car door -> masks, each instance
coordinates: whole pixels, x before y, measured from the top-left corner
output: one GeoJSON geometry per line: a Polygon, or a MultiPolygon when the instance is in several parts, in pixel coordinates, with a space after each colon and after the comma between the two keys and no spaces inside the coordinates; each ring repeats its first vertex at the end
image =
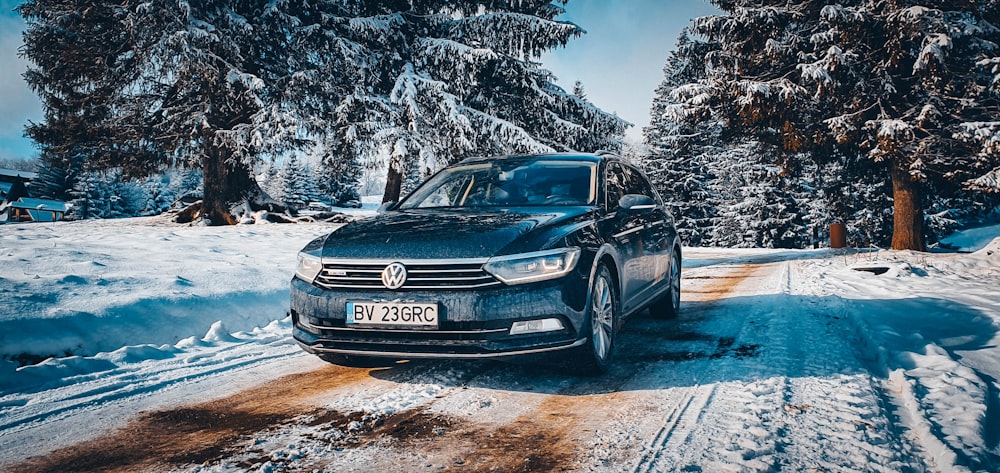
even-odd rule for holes
{"type": "Polygon", "coordinates": [[[606,205],[607,211],[605,222],[609,242],[614,246],[619,256],[621,286],[620,288],[622,309],[624,313],[631,311],[639,301],[637,297],[645,290],[643,264],[642,260],[646,226],[649,221],[647,215],[626,212],[619,208],[619,201],[630,189],[630,176],[622,164],[610,161],[606,169],[606,205]]]}
{"type": "Polygon", "coordinates": [[[633,305],[642,305],[661,293],[668,283],[667,279],[672,255],[672,243],[675,237],[671,216],[664,206],[660,197],[654,190],[648,180],[639,170],[629,166],[622,166],[627,177],[626,193],[649,196],[656,204],[655,208],[642,216],[643,229],[638,232],[642,240],[641,249],[636,266],[637,270],[632,283],[635,291],[633,305]]]}

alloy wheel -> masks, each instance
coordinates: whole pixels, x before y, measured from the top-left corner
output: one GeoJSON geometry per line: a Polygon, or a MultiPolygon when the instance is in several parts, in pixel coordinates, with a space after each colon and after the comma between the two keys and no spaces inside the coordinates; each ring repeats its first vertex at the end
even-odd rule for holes
{"type": "Polygon", "coordinates": [[[602,272],[596,279],[592,295],[591,313],[592,343],[595,357],[601,360],[608,358],[612,345],[612,340],[614,328],[614,301],[611,287],[606,274],[602,272]]]}

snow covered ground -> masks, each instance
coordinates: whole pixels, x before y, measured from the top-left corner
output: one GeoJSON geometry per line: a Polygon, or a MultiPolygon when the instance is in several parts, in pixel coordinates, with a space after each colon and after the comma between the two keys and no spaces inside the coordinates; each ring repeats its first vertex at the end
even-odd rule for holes
{"type": "Polygon", "coordinates": [[[1000,241],[995,233],[955,235],[965,253],[686,249],[682,317],[672,322],[643,317],[628,322],[620,339],[619,362],[609,375],[593,379],[568,376],[556,370],[491,362],[420,362],[373,370],[331,367],[302,352],[290,341],[286,293],[299,247],[335,227],[331,224],[261,225],[220,228],[175,225],[158,218],[0,226],[0,470],[25,471],[115,467],[119,470],[238,471],[547,470],[624,471],[1000,471],[1000,241]],[[160,430],[201,443],[163,451],[134,446],[136,431],[153,440],[160,430]],[[120,439],[135,453],[122,460],[120,439]]]}

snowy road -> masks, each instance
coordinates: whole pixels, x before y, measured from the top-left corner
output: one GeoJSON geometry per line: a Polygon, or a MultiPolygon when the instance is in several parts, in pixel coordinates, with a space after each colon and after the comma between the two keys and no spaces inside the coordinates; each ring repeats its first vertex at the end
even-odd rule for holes
{"type": "Polygon", "coordinates": [[[68,425],[94,422],[94,418],[124,416],[140,409],[152,409],[128,420],[121,429],[4,467],[11,471],[316,471],[775,471],[939,471],[938,445],[921,443],[895,412],[896,395],[888,392],[854,327],[844,322],[842,302],[796,293],[803,265],[773,255],[714,258],[705,250],[684,274],[684,313],[678,320],[660,322],[643,314],[625,324],[614,371],[600,378],[572,378],[552,368],[498,363],[419,362],[372,370],[327,366],[276,339],[275,344],[233,344],[228,354],[211,353],[212,363],[152,363],[153,373],[103,373],[93,389],[63,400],[57,391],[34,393],[54,400],[32,414],[2,421],[4,447],[29,439],[43,443],[68,425]],[[251,389],[226,393],[236,385],[271,378],[251,389]],[[219,399],[192,404],[204,389],[219,399]],[[106,376],[122,376],[119,382],[109,383],[106,376]]]}

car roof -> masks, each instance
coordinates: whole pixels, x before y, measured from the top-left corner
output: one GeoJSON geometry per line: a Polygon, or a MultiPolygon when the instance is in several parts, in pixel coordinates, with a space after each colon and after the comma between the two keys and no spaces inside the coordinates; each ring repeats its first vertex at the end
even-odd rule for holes
{"type": "Polygon", "coordinates": [[[561,160],[565,160],[587,162],[599,162],[611,158],[618,158],[613,154],[605,152],[591,153],[567,152],[565,153],[544,153],[494,156],[488,157],[473,157],[464,159],[459,163],[466,164],[480,162],[492,162],[500,160],[505,161],[516,161],[543,158],[557,158],[561,160]]]}

